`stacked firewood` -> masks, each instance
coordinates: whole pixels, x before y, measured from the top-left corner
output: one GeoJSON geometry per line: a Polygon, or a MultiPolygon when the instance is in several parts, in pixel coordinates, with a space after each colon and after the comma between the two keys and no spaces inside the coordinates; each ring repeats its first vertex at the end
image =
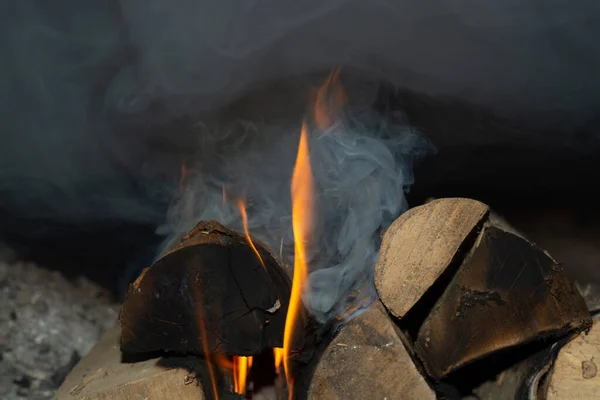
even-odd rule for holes
{"type": "MultiPolygon", "coordinates": [[[[330,330],[315,327],[304,312],[293,342],[296,383],[290,394],[297,399],[412,399],[459,398],[544,400],[549,399],[593,399],[600,391],[597,363],[600,358],[600,319],[591,315],[577,290],[556,260],[491,213],[488,206],[472,199],[439,199],[407,211],[385,232],[375,273],[375,285],[380,299],[349,322],[336,325],[330,330]]],[[[225,390],[229,383],[208,367],[211,356],[257,356],[282,344],[291,281],[268,249],[213,222],[200,224],[180,244],[142,274],[131,287],[121,311],[121,334],[116,330],[73,370],[57,397],[61,399],[152,398],[207,398],[236,396],[225,390]],[[170,351],[179,355],[177,368],[203,357],[208,362],[185,369],[166,367],[174,357],[124,363],[116,341],[127,355],[170,351]]]]}
{"type": "Polygon", "coordinates": [[[600,319],[592,328],[592,320],[584,301],[559,264],[548,254],[491,213],[486,205],[470,199],[440,199],[410,210],[399,218],[385,233],[375,273],[375,283],[380,299],[371,309],[344,326],[322,356],[313,375],[308,394],[310,399],[423,399],[472,397],[482,399],[590,399],[600,395],[600,378],[596,377],[596,360],[600,360],[600,319]]]}

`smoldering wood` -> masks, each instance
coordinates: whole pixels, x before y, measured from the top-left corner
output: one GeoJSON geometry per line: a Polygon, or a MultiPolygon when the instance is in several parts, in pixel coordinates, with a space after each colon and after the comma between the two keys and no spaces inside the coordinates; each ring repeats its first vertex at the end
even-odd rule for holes
{"type": "Polygon", "coordinates": [[[201,381],[187,370],[182,368],[166,368],[159,365],[160,359],[156,358],[133,363],[126,363],[122,361],[121,353],[119,346],[120,328],[116,326],[107,332],[90,352],[71,372],[55,394],[55,400],[114,400],[137,399],[165,399],[202,400],[206,399],[201,381]]]}
{"type": "Polygon", "coordinates": [[[485,225],[472,249],[439,299],[421,326],[415,341],[415,349],[431,377],[437,380],[470,363],[492,353],[536,340],[552,340],[587,329],[591,324],[589,313],[580,294],[559,265],[544,251],[523,238],[488,221],[485,225]]]}
{"type": "Polygon", "coordinates": [[[289,278],[270,251],[260,242],[254,241],[263,263],[256,254],[246,238],[214,221],[200,222],[177,246],[168,252],[152,266],[144,270],[141,275],[130,287],[122,307],[119,319],[122,327],[121,348],[125,353],[143,353],[162,350],[183,353],[203,354],[207,352],[246,356],[259,354],[265,348],[282,347],[285,321],[291,285],[289,278]]]}
{"type": "Polygon", "coordinates": [[[298,394],[296,398],[319,399],[384,399],[436,399],[435,394],[417,368],[401,340],[397,329],[389,318],[385,309],[380,302],[376,302],[366,311],[343,326],[335,338],[329,344],[318,360],[308,386],[308,392],[298,394]]]}
{"type": "Polygon", "coordinates": [[[440,277],[457,257],[467,238],[487,216],[489,212],[489,206],[474,200],[462,198],[439,199],[409,210],[398,218],[384,234],[379,257],[375,269],[375,284],[379,297],[391,314],[398,318],[404,317],[440,277]]]}

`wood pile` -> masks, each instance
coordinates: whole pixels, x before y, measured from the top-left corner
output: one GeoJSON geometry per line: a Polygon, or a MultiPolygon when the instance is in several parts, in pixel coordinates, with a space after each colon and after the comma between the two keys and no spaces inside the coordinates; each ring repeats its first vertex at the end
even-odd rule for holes
{"type": "MultiPolygon", "coordinates": [[[[298,383],[290,395],[296,399],[409,399],[461,398],[542,400],[549,399],[589,399],[600,393],[600,378],[596,370],[600,357],[600,317],[593,318],[576,288],[556,260],[491,213],[488,206],[472,199],[438,199],[404,213],[383,235],[380,257],[375,268],[375,284],[380,300],[349,322],[320,328],[317,336],[306,313],[294,341],[294,369],[298,383]]],[[[131,287],[121,312],[120,348],[127,354],[145,354],[158,351],[162,358],[130,363],[121,361],[116,343],[117,329],[77,366],[58,393],[57,399],[137,398],[164,399],[166,393],[177,393],[177,398],[236,398],[226,390],[228,380],[219,378],[220,392],[215,394],[204,364],[189,367],[189,359],[208,360],[216,353],[225,356],[256,356],[281,345],[290,288],[289,278],[267,248],[258,242],[254,252],[247,239],[213,222],[200,224],[183,242],[142,274],[131,287]],[[167,351],[178,354],[180,368],[166,367],[167,351]]],[[[278,398],[287,398],[282,388],[278,398]]]]}

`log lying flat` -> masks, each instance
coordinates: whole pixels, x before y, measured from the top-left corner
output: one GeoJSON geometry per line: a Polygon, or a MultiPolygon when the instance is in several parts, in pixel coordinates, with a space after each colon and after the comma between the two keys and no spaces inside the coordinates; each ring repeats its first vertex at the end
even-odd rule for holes
{"type": "Polygon", "coordinates": [[[289,278],[265,246],[258,242],[254,243],[258,256],[247,239],[213,221],[201,223],[174,248],[153,265],[143,271],[141,275],[130,287],[119,317],[122,328],[121,349],[128,353],[142,353],[160,350],[195,354],[216,353],[245,356],[259,354],[264,348],[281,347],[291,284],[289,278]]]}
{"type": "Polygon", "coordinates": [[[343,399],[377,399],[434,400],[436,396],[416,367],[403,344],[393,323],[389,318],[382,304],[376,301],[368,310],[345,325],[327,348],[318,362],[309,386],[307,398],[311,400],[326,399],[330,400],[343,399]]]}
{"type": "Polygon", "coordinates": [[[201,400],[205,399],[201,383],[196,380],[184,369],[171,369],[158,366],[158,359],[152,359],[135,363],[122,363],[119,345],[120,328],[116,326],[107,332],[96,346],[77,365],[71,372],[58,390],[55,396],[55,400],[112,400],[145,399],[160,400],[164,399],[201,400]]]}

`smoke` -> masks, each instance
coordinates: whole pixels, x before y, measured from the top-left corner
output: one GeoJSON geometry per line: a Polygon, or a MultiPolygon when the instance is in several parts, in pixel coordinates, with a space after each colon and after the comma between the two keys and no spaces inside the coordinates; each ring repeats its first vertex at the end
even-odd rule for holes
{"type": "MultiPolygon", "coordinates": [[[[159,232],[174,240],[200,219],[215,218],[233,226],[240,221],[235,211],[222,207],[222,184],[231,195],[247,196],[251,231],[287,259],[291,255],[288,185],[302,118],[292,112],[278,120],[261,120],[260,113],[243,121],[234,113],[221,119],[209,115],[261,85],[322,72],[341,64],[375,80],[386,80],[419,92],[458,98],[492,106],[496,112],[534,115],[536,111],[551,112],[548,125],[565,115],[573,126],[594,114],[600,101],[600,55],[597,44],[599,3],[571,6],[559,0],[540,3],[516,1],[479,3],[475,6],[429,0],[411,3],[382,0],[279,1],[275,3],[195,0],[113,0],[101,2],[21,0],[0,3],[0,122],[0,211],[25,218],[81,224],[109,220],[161,225],[159,232]],[[173,171],[186,162],[188,191],[168,207],[168,224],[164,223],[169,198],[179,179],[173,171]],[[203,121],[180,133],[180,121],[203,121]]],[[[411,184],[410,163],[429,146],[405,123],[394,124],[367,113],[353,109],[326,132],[313,130],[310,142],[319,189],[320,225],[314,241],[322,244],[313,258],[308,305],[321,318],[345,313],[347,306],[361,301],[344,297],[355,292],[368,297],[369,290],[354,290],[368,280],[379,230],[406,208],[403,192],[411,184]]],[[[290,90],[276,101],[286,104],[297,92],[290,90]]]]}
{"type": "Polygon", "coordinates": [[[110,81],[117,82],[127,68],[125,36],[119,22],[117,9],[108,2],[83,3],[75,0],[52,2],[24,0],[5,2],[0,7],[0,53],[3,61],[0,65],[0,106],[2,133],[0,139],[0,207],[15,216],[74,223],[82,223],[110,219],[157,223],[162,217],[156,207],[135,184],[134,154],[127,154],[115,134],[105,102],[110,99],[110,81]]]}
{"type": "MultiPolygon", "coordinates": [[[[323,129],[317,124],[310,125],[309,144],[315,187],[317,214],[309,245],[309,279],[304,299],[306,307],[320,321],[349,317],[376,298],[372,282],[374,263],[378,253],[380,233],[407,208],[405,193],[413,182],[412,165],[415,160],[433,151],[431,144],[399,115],[384,119],[363,105],[348,108],[323,129]]],[[[169,237],[163,248],[170,248],[200,220],[214,219],[242,232],[240,211],[236,207],[236,199],[246,199],[250,233],[265,244],[289,266],[293,265],[294,247],[291,212],[290,183],[301,127],[301,119],[286,124],[258,124],[240,121],[219,126],[198,126],[198,151],[186,162],[181,191],[170,207],[170,223],[162,228],[169,237]]]]}
{"type": "MultiPolygon", "coordinates": [[[[323,71],[340,64],[359,70],[375,79],[386,79],[419,92],[446,95],[491,105],[498,112],[510,108],[531,117],[537,109],[576,124],[596,111],[600,98],[600,55],[596,41],[600,9],[597,3],[570,7],[558,0],[541,4],[517,1],[480,3],[475,7],[432,0],[411,4],[377,0],[279,1],[275,3],[192,0],[112,0],[89,4],[74,0],[22,0],[1,2],[0,9],[0,109],[2,125],[0,141],[0,189],[2,208],[17,214],[83,223],[90,220],[123,219],[153,223],[162,219],[165,192],[158,180],[170,180],[156,171],[156,152],[143,159],[139,154],[146,144],[148,128],[171,118],[215,110],[261,83],[323,71]],[[159,118],[154,107],[159,103],[162,113],[159,118]]],[[[164,133],[161,144],[178,141],[164,133]]]]}

